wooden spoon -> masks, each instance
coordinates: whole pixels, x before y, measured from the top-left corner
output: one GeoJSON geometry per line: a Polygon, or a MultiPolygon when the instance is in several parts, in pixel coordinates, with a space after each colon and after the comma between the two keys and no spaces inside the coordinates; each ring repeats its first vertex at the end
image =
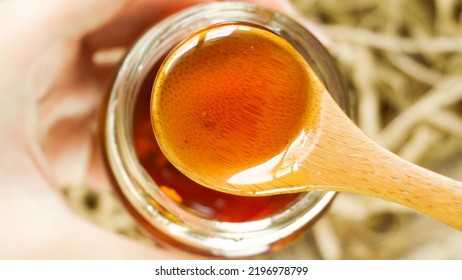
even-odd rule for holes
{"type": "Polygon", "coordinates": [[[204,186],[220,191],[240,195],[257,196],[309,191],[335,191],[362,194],[380,198],[407,206],[433,217],[455,228],[462,229],[462,183],[427,170],[404,160],[373,142],[347,117],[332,98],[311,68],[292,46],[280,37],[266,30],[240,24],[217,26],[197,33],[184,42],[167,58],[158,75],[154,86],[151,106],[154,131],[160,146],[166,156],[181,172],[204,186]],[[292,105],[271,106],[273,102],[282,103],[279,95],[273,100],[268,91],[269,86],[272,92],[281,92],[283,96],[310,96],[298,117],[297,108],[306,100],[294,98],[292,105]],[[287,138],[281,149],[278,140],[282,136],[287,138]],[[285,122],[285,126],[272,131],[280,122],[285,122]],[[303,73],[295,77],[286,73],[303,73]],[[249,81],[248,76],[258,71],[249,81]]]}

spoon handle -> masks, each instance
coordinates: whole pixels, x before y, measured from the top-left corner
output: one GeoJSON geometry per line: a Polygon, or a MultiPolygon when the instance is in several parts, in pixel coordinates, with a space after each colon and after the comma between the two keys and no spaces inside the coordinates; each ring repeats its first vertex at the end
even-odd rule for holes
{"type": "Polygon", "coordinates": [[[321,128],[317,143],[303,164],[300,176],[308,176],[310,184],[318,186],[318,189],[350,192],[369,195],[404,205],[435,218],[451,226],[462,230],[462,182],[451,179],[428,170],[407,161],[381,147],[366,136],[340,109],[332,98],[327,93],[323,96],[322,105],[321,128]]]}

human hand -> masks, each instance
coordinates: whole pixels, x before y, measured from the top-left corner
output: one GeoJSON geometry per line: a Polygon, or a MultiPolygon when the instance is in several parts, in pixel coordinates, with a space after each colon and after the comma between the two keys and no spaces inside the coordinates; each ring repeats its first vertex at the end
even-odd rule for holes
{"type": "MultiPolygon", "coordinates": [[[[166,15],[205,0],[164,1],[160,0],[87,0],[75,1],[49,0],[38,1],[28,0],[0,1],[0,62],[0,221],[2,229],[0,233],[0,258],[118,258],[157,259],[188,258],[193,256],[166,249],[144,246],[136,242],[99,228],[74,214],[61,196],[60,187],[84,183],[101,188],[108,188],[109,184],[103,167],[97,139],[96,123],[100,103],[109,85],[109,81],[116,63],[102,63],[95,59],[97,53],[103,50],[128,46],[148,27],[166,15]]],[[[251,1],[276,7],[279,1],[251,1]]]]}

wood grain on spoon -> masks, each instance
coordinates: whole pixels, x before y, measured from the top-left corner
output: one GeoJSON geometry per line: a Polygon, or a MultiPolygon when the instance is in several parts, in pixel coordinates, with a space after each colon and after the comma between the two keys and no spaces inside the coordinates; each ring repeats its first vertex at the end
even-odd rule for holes
{"type": "MultiPolygon", "coordinates": [[[[305,184],[303,188],[297,188],[297,191],[306,190],[331,190],[369,195],[404,205],[426,214],[457,228],[462,230],[462,183],[447,177],[438,174],[406,161],[370,140],[341,110],[327,92],[322,98],[322,115],[318,138],[309,154],[300,165],[300,169],[280,179],[287,185],[280,190],[288,190],[287,186],[299,186],[305,184]]],[[[261,192],[265,189],[273,191],[270,186],[259,183],[257,192],[261,192]]]]}

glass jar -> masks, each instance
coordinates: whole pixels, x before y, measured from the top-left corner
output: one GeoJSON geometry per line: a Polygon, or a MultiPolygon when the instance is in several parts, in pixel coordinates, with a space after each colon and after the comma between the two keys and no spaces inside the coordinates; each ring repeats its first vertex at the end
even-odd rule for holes
{"type": "MultiPolygon", "coordinates": [[[[252,4],[232,2],[217,2],[192,7],[168,18],[154,26],[141,37],[129,51],[121,64],[108,97],[103,118],[103,139],[106,162],[116,190],[127,209],[145,230],[154,237],[176,247],[201,254],[230,258],[242,258],[270,252],[288,243],[302,232],[320,217],[335,196],[335,192],[312,192],[276,198],[234,198],[229,195],[219,194],[197,185],[186,203],[175,190],[165,186],[163,180],[176,170],[156,170],[153,160],[161,162],[166,159],[159,157],[155,159],[143,156],[143,149],[151,149],[149,139],[155,141],[152,135],[140,140],[137,128],[140,122],[140,112],[144,112],[149,120],[149,95],[156,71],[166,55],[180,42],[198,30],[211,25],[224,22],[244,22],[269,29],[290,42],[310,64],[324,82],[328,90],[343,109],[349,114],[348,100],[335,66],[329,54],[314,36],[302,26],[284,15],[252,4]],[[262,207],[268,207],[267,212],[247,217],[232,214],[245,208],[252,213],[263,199],[265,199],[262,207]],[[228,215],[215,215],[212,208],[224,203],[219,211],[228,215]],[[284,201],[276,207],[273,202],[277,199],[284,201]]],[[[145,130],[149,130],[150,123],[146,123],[145,130]]]]}

